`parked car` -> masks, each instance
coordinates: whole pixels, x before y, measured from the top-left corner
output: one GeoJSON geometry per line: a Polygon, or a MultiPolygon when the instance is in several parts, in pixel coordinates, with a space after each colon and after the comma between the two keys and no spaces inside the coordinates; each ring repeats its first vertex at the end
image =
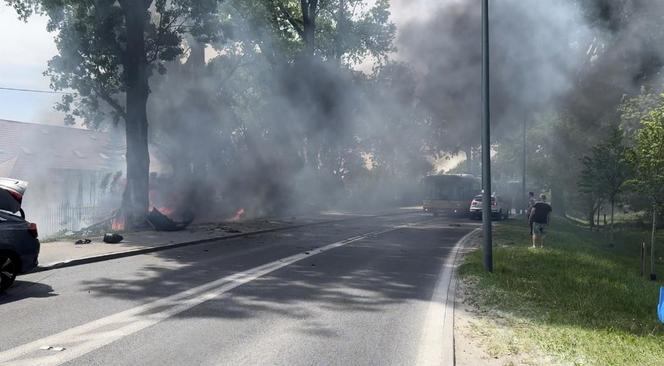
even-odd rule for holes
{"type": "MultiPolygon", "coordinates": [[[[508,218],[511,212],[511,208],[510,201],[505,199],[498,195],[492,195],[491,199],[491,203],[492,219],[502,220],[508,218]]],[[[483,195],[476,195],[472,201],[470,207],[470,215],[471,219],[482,220],[482,205],[483,195]]]]}
{"type": "Polygon", "coordinates": [[[3,292],[13,284],[17,275],[31,271],[37,266],[40,247],[38,236],[37,225],[25,220],[23,211],[20,206],[28,183],[6,178],[0,178],[0,293],[3,292]]]}

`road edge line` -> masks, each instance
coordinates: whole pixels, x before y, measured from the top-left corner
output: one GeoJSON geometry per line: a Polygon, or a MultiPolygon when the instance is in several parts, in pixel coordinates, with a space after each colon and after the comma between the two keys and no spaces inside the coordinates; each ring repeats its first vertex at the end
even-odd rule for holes
{"type": "Polygon", "coordinates": [[[424,322],[424,327],[421,334],[415,365],[420,366],[427,366],[454,365],[456,360],[455,356],[454,333],[454,309],[456,278],[456,270],[460,251],[480,229],[471,230],[456,241],[450,249],[449,254],[442,260],[433,292],[428,307],[424,322]]]}
{"type": "Polygon", "coordinates": [[[454,249],[455,250],[451,277],[446,298],[446,311],[444,329],[449,327],[447,337],[451,347],[451,365],[456,365],[456,347],[455,324],[456,298],[456,291],[458,279],[458,275],[457,271],[463,257],[460,253],[462,249],[467,249],[469,244],[474,238],[478,234],[482,232],[482,228],[476,228],[458,241],[454,249]],[[446,312],[448,308],[452,308],[450,312],[446,312]]]}

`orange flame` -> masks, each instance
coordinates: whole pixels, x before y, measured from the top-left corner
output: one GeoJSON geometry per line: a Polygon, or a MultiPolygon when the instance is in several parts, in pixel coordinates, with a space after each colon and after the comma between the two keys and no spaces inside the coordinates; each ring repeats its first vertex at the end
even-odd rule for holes
{"type": "Polygon", "coordinates": [[[153,208],[155,208],[164,215],[169,216],[173,215],[173,214],[175,211],[175,209],[167,207],[161,207],[153,206],[153,208]]]}
{"type": "Polygon", "coordinates": [[[113,232],[114,231],[123,231],[125,228],[125,218],[123,214],[119,213],[113,218],[111,224],[113,232]]]}

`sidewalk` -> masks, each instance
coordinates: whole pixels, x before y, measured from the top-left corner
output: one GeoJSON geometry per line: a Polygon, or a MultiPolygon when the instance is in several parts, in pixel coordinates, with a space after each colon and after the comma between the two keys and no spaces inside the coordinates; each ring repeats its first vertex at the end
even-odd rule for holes
{"type": "Polygon", "coordinates": [[[214,240],[292,228],[309,225],[367,217],[415,212],[414,208],[405,208],[372,214],[362,213],[341,213],[329,212],[300,217],[255,219],[238,222],[230,222],[195,224],[182,231],[170,232],[144,231],[123,233],[124,240],[116,244],[108,244],[103,242],[101,237],[89,237],[91,244],[74,244],[77,238],[42,243],[39,258],[40,265],[38,270],[46,270],[87,263],[141,254],[214,240]]]}

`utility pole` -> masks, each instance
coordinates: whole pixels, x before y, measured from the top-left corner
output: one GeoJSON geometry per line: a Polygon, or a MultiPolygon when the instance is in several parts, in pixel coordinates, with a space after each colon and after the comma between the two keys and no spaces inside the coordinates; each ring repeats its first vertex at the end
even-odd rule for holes
{"type": "Polygon", "coordinates": [[[527,208],[527,198],[526,194],[527,186],[526,182],[527,166],[527,124],[526,119],[524,116],[523,125],[523,143],[522,166],[522,192],[521,196],[522,198],[521,203],[521,207],[524,213],[527,208]]]}
{"type": "Polygon", "coordinates": [[[657,214],[656,205],[653,205],[653,209],[652,214],[653,215],[652,222],[651,245],[651,262],[650,281],[656,281],[657,277],[655,269],[655,244],[656,222],[656,216],[657,214]]]}
{"type": "Polygon", "coordinates": [[[486,271],[493,272],[492,233],[492,224],[491,199],[492,195],[491,180],[491,167],[490,110],[490,89],[489,24],[489,0],[482,0],[482,105],[482,169],[483,191],[483,244],[484,266],[486,271]]]}

